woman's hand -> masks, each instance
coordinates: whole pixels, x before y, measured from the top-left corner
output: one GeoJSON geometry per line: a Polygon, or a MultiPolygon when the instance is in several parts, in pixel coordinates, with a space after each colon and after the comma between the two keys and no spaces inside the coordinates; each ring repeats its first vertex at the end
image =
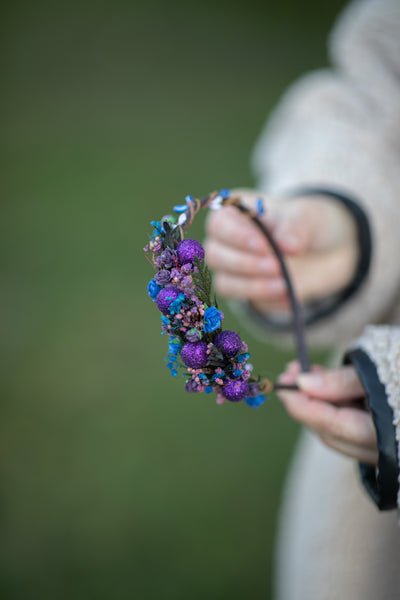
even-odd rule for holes
{"type": "MultiPolygon", "coordinates": [[[[263,197],[268,212],[263,218],[272,231],[276,240],[285,254],[296,292],[301,301],[321,298],[338,291],[347,285],[354,275],[358,254],[358,247],[354,220],[349,211],[338,202],[323,196],[316,196],[277,200],[253,191],[233,190],[233,194],[237,193],[248,206],[253,206],[257,198],[263,197]]],[[[207,223],[206,254],[208,263],[215,273],[214,283],[217,293],[229,299],[246,299],[255,303],[261,311],[286,311],[289,307],[286,289],[277,260],[261,232],[248,217],[231,206],[218,211],[210,211],[207,223]]]]}
{"type": "Polygon", "coordinates": [[[292,384],[297,383],[300,391],[279,391],[278,395],[290,415],[299,422],[314,430],[325,444],[344,454],[352,457],[362,462],[376,465],[378,460],[378,450],[376,433],[371,415],[360,407],[358,400],[366,396],[355,369],[350,366],[346,366],[334,369],[325,369],[321,367],[313,367],[312,373],[304,374],[300,373],[299,363],[294,361],[288,365],[287,369],[279,379],[279,383],[292,384]]]}

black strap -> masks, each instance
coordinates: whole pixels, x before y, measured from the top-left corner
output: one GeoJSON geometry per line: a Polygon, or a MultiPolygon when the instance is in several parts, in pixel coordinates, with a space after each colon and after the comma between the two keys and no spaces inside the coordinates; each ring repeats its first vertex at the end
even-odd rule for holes
{"type": "Polygon", "coordinates": [[[393,412],[388,402],[384,384],[380,381],[375,365],[367,354],[362,349],[355,349],[345,355],[345,363],[351,363],[356,369],[366,393],[369,406],[377,434],[379,456],[377,468],[369,464],[359,463],[362,481],[368,493],[380,510],[389,510],[397,507],[397,501],[399,474],[398,453],[395,427],[393,423],[393,412]]]}

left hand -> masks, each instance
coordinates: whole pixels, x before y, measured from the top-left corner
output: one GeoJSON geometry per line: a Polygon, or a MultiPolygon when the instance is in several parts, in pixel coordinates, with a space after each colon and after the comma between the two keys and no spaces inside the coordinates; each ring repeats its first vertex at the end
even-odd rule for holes
{"type": "Polygon", "coordinates": [[[378,459],[378,451],[376,431],[370,413],[362,409],[356,401],[365,396],[365,392],[354,368],[349,365],[334,369],[327,369],[318,366],[313,368],[311,373],[304,374],[300,372],[299,362],[291,362],[288,366],[286,371],[279,378],[280,383],[292,384],[297,383],[300,391],[293,391],[281,390],[278,394],[290,415],[299,422],[314,430],[326,445],[342,453],[365,463],[377,465],[378,459]]]}

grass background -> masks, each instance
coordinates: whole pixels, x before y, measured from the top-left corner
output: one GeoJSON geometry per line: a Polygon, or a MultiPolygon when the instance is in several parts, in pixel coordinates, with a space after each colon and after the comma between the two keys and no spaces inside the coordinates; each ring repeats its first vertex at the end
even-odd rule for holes
{"type": "MultiPolygon", "coordinates": [[[[289,83],[304,71],[326,64],[325,37],[342,2],[258,2],[251,0],[214,1],[57,2],[2,2],[0,25],[2,88],[1,109],[0,331],[0,461],[1,483],[0,524],[0,597],[7,599],[203,599],[270,598],[273,545],[279,496],[297,431],[274,398],[258,412],[243,406],[216,406],[210,397],[188,396],[164,366],[166,340],[160,337],[158,313],[144,290],[152,272],[142,253],[151,219],[157,219],[188,193],[201,195],[217,187],[254,185],[247,158],[267,114],[289,83]]],[[[275,376],[290,356],[253,340],[245,333],[257,366],[275,376]]],[[[203,219],[199,216],[191,231],[194,237],[203,238],[203,219]]],[[[226,326],[242,329],[225,306],[226,326]]]]}

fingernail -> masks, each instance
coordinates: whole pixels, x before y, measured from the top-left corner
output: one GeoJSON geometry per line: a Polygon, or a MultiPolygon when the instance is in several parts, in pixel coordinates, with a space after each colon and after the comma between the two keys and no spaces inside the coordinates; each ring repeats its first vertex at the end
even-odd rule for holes
{"type": "Polygon", "coordinates": [[[285,372],[280,375],[279,375],[278,379],[277,379],[279,383],[286,384],[290,384],[294,383],[293,378],[293,377],[290,373],[286,372],[285,372]]]}
{"type": "Polygon", "coordinates": [[[323,388],[323,379],[320,373],[310,373],[308,374],[300,374],[297,378],[297,383],[300,387],[304,389],[317,390],[323,388]]]}

